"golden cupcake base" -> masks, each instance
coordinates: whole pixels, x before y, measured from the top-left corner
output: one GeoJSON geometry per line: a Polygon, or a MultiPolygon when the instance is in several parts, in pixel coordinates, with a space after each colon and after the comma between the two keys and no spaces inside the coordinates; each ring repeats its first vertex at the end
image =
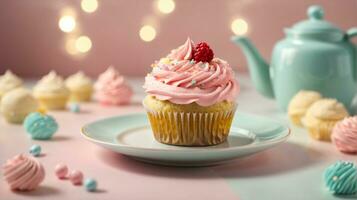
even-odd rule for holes
{"type": "Polygon", "coordinates": [[[147,113],[155,139],[159,142],[166,144],[182,146],[206,146],[219,144],[227,140],[230,129],[236,108],[235,103],[229,102],[223,102],[207,107],[203,107],[196,104],[180,105],[171,103],[171,102],[158,100],[148,96],[144,101],[143,104],[147,111],[147,113]]]}
{"type": "Polygon", "coordinates": [[[323,120],[318,120],[314,119],[314,123],[308,123],[308,121],[305,125],[311,137],[317,140],[326,141],[331,141],[331,137],[332,131],[335,125],[339,120],[327,120],[321,121],[323,120]]]}
{"type": "Polygon", "coordinates": [[[40,106],[41,107],[47,110],[62,110],[66,108],[66,104],[68,99],[68,97],[56,97],[52,98],[46,97],[39,97],[38,99],[40,106]]]}
{"type": "Polygon", "coordinates": [[[162,143],[174,145],[189,146],[204,146],[220,144],[225,141],[229,133],[234,113],[234,111],[210,113],[193,113],[161,112],[147,111],[155,139],[162,143]]]}
{"type": "Polygon", "coordinates": [[[302,121],[301,120],[303,116],[304,115],[296,114],[289,114],[290,121],[295,125],[298,126],[303,127],[302,121]]]}
{"type": "Polygon", "coordinates": [[[91,100],[92,92],[93,91],[78,91],[80,92],[75,91],[71,91],[70,98],[69,97],[69,102],[87,102],[91,100]]]}

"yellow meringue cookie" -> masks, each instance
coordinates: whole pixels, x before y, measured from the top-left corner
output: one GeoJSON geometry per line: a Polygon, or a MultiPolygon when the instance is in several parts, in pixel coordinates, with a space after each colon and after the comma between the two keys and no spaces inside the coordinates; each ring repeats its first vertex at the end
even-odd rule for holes
{"type": "Polygon", "coordinates": [[[303,123],[309,131],[311,136],[316,139],[321,140],[330,141],[330,137],[334,126],[338,122],[349,116],[349,114],[343,104],[334,99],[322,99],[317,101],[308,109],[304,118],[303,119],[303,123]]]}
{"type": "Polygon", "coordinates": [[[81,71],[78,72],[70,76],[66,79],[65,83],[67,87],[70,91],[70,101],[79,102],[85,101],[89,101],[91,98],[92,93],[93,89],[93,84],[92,80],[81,71]]]}
{"type": "Polygon", "coordinates": [[[36,99],[32,96],[30,91],[23,88],[17,88],[13,90],[10,90],[12,91],[6,93],[3,97],[0,105],[0,109],[2,114],[7,121],[11,123],[22,123],[25,118],[29,113],[34,112],[37,110],[38,106],[36,99]]]}
{"type": "Polygon", "coordinates": [[[290,119],[295,125],[302,126],[301,119],[305,114],[308,109],[313,103],[322,98],[321,94],[317,92],[313,91],[301,90],[303,91],[298,92],[291,100],[288,107],[288,114],[290,118],[290,119]]]}

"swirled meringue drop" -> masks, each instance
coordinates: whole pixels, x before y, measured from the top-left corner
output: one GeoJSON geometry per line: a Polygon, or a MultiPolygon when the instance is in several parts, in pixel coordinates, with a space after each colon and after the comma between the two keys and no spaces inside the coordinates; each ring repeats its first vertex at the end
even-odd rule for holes
{"type": "Polygon", "coordinates": [[[346,118],[335,125],[332,135],[331,134],[331,139],[334,144],[339,151],[347,153],[357,153],[357,116],[353,116],[355,117],[350,117],[346,118]]]}
{"type": "Polygon", "coordinates": [[[4,178],[7,182],[12,190],[16,190],[25,191],[32,190],[38,187],[38,186],[44,179],[45,175],[45,171],[41,163],[33,157],[29,157],[22,154],[20,154],[9,160],[5,164],[2,168],[4,178]]]}
{"type": "Polygon", "coordinates": [[[325,183],[327,187],[332,193],[340,195],[344,195],[353,194],[357,192],[357,169],[355,164],[351,162],[341,161],[338,162],[330,166],[325,170],[324,177],[325,183]]]}

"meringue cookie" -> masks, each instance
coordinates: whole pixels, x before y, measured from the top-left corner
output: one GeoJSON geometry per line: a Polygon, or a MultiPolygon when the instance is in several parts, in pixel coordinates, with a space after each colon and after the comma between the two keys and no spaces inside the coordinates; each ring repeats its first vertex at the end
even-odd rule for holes
{"type": "Polygon", "coordinates": [[[324,177],[326,187],[334,194],[340,195],[344,195],[355,194],[357,191],[357,170],[356,165],[352,162],[344,161],[340,161],[330,166],[325,170],[324,177]]]}
{"type": "Polygon", "coordinates": [[[2,168],[4,178],[7,182],[12,190],[28,191],[37,188],[40,183],[44,180],[45,176],[45,171],[41,163],[33,157],[28,157],[22,154],[20,154],[9,160],[5,164],[2,168]]]}
{"type": "Polygon", "coordinates": [[[5,93],[10,91],[14,89],[22,86],[23,82],[19,77],[14,74],[9,70],[7,70],[4,75],[0,76],[0,100],[5,93]]]}
{"type": "Polygon", "coordinates": [[[7,121],[11,123],[22,123],[25,118],[28,114],[37,110],[38,108],[38,104],[36,100],[31,94],[31,92],[23,88],[18,88],[6,93],[3,97],[0,104],[0,109],[2,114],[7,121]]]}
{"type": "Polygon", "coordinates": [[[331,136],[332,141],[335,145],[336,148],[340,151],[346,153],[357,153],[357,116],[346,118],[343,120],[336,124],[333,130],[333,132],[331,136]]]}

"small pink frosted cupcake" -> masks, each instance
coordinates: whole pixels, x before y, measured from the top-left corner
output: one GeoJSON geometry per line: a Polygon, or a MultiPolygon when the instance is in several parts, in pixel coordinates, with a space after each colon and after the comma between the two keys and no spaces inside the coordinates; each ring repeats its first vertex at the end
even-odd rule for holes
{"type": "Polygon", "coordinates": [[[335,145],[338,150],[342,152],[347,153],[356,154],[357,152],[357,116],[353,116],[355,117],[350,117],[346,118],[335,125],[331,138],[332,141],[335,145]]]}
{"type": "Polygon", "coordinates": [[[99,102],[106,105],[122,105],[129,104],[131,100],[133,94],[132,90],[126,82],[124,77],[121,75],[119,73],[114,67],[110,66],[105,72],[100,75],[97,81],[94,86],[95,90],[95,99],[99,102]]]}

